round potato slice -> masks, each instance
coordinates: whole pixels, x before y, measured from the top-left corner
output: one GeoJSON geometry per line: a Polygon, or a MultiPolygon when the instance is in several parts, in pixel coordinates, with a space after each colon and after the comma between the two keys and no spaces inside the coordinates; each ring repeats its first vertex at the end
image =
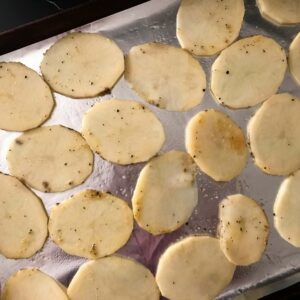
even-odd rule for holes
{"type": "Polygon", "coordinates": [[[280,187],[275,201],[273,210],[274,220],[274,225],[280,236],[285,240],[291,244],[296,247],[300,247],[300,220],[299,216],[300,208],[300,170],[294,174],[285,179],[282,183],[280,187]]]}
{"type": "Polygon", "coordinates": [[[182,0],[177,16],[177,37],[181,46],[196,55],[212,55],[217,53],[228,46],[230,44],[238,37],[242,24],[245,10],[243,0],[182,0]]]}
{"type": "Polygon", "coordinates": [[[163,126],[153,113],[144,106],[134,101],[126,100],[111,99],[111,100],[98,103],[87,112],[83,118],[82,129],[83,134],[91,148],[105,159],[112,162],[124,165],[146,161],[152,157],[159,151],[165,140],[165,136],[163,126]]]}
{"type": "Polygon", "coordinates": [[[132,47],[129,52],[126,58],[125,78],[136,92],[148,102],[161,108],[171,111],[186,111],[199,104],[202,100],[206,86],[206,76],[199,62],[188,53],[182,49],[176,48],[169,45],[157,43],[148,43],[132,47]]]}
{"type": "MultiPolygon", "coordinates": [[[[289,68],[292,75],[296,82],[300,85],[300,31],[292,42],[289,48],[289,68]]],[[[300,6],[300,1],[299,4],[300,6]]]]}
{"type": "Polygon", "coordinates": [[[133,217],[132,212],[125,201],[109,194],[91,190],[86,190],[76,194],[52,209],[49,221],[49,230],[51,239],[60,247],[69,254],[93,259],[109,255],[113,253],[126,244],[130,236],[133,229],[133,217]]]}
{"type": "Polygon", "coordinates": [[[169,299],[176,300],[188,299],[191,300],[210,300],[215,298],[231,281],[235,270],[235,266],[229,262],[221,250],[219,240],[208,236],[190,236],[170,246],[161,257],[158,264],[156,276],[157,283],[163,296],[169,299]]]}
{"type": "Polygon", "coordinates": [[[48,119],[52,111],[54,104],[53,96],[49,87],[37,73],[33,70],[20,63],[12,62],[4,62],[0,64],[0,128],[5,130],[14,131],[23,131],[37,127],[48,119]]]}
{"type": "Polygon", "coordinates": [[[55,300],[68,300],[68,297],[65,291],[65,287],[48,275],[42,272],[37,269],[21,269],[10,277],[5,284],[2,296],[2,300],[55,300]]]}
{"type": "Polygon", "coordinates": [[[278,94],[273,96],[264,103],[255,114],[250,121],[248,125],[248,133],[252,152],[254,156],[254,160],[256,165],[267,174],[276,175],[288,175],[300,168],[300,99],[288,93],[278,94]]]}
{"type": "Polygon", "coordinates": [[[86,178],[90,175],[93,169],[93,154],[86,142],[78,132],[60,125],[47,126],[31,130],[24,133],[13,141],[8,152],[7,157],[10,173],[26,183],[30,186],[42,192],[58,192],[66,190],[83,183],[86,178]]]}
{"type": "Polygon", "coordinates": [[[259,8],[261,15],[266,19],[276,25],[294,25],[300,23],[300,4],[299,0],[257,0],[257,5],[259,8]]]}
{"type": "Polygon", "coordinates": [[[245,138],[242,131],[228,116],[221,112],[211,109],[200,112],[193,117],[189,122],[186,129],[186,147],[187,151],[193,158],[202,171],[217,181],[228,181],[239,175],[242,171],[246,164],[247,158],[247,148],[245,138]]]}
{"type": "Polygon", "coordinates": [[[117,81],[124,71],[124,56],[120,48],[111,40],[101,35],[90,33],[71,33],[59,40],[46,51],[44,58],[41,64],[41,70],[44,77],[54,91],[75,98],[92,97],[111,89],[117,81]]]}
{"type": "Polygon", "coordinates": [[[236,42],[222,52],[212,65],[211,86],[211,90],[215,100],[222,104],[232,108],[244,108],[254,106],[276,93],[284,78],[287,65],[286,55],[284,49],[278,44],[273,39],[258,35],[242,39],[236,42]]]}
{"type": "Polygon", "coordinates": [[[252,199],[240,194],[230,195],[219,203],[219,218],[220,222],[219,227],[219,236],[221,249],[229,261],[236,265],[246,266],[259,261],[266,247],[269,233],[269,226],[267,218],[262,208],[252,199]]]}
{"type": "Polygon", "coordinates": [[[0,173],[0,238],[0,253],[8,258],[26,258],[30,257],[43,247],[43,246],[48,234],[47,226],[48,218],[42,203],[40,199],[17,179],[8,175],[0,173]]]}
{"type": "Polygon", "coordinates": [[[197,186],[195,181],[196,167],[191,157],[186,153],[173,150],[158,157],[154,158],[144,167],[139,176],[135,189],[132,200],[133,211],[135,219],[142,228],[155,235],[161,234],[173,231],[177,229],[187,222],[197,204],[198,200],[197,186]]]}
{"type": "Polygon", "coordinates": [[[84,299],[95,300],[101,299],[102,300],[159,300],[160,294],[154,278],[151,272],[141,264],[125,257],[113,256],[87,262],[82,265],[72,280],[67,290],[70,300],[80,300],[84,299]]]}

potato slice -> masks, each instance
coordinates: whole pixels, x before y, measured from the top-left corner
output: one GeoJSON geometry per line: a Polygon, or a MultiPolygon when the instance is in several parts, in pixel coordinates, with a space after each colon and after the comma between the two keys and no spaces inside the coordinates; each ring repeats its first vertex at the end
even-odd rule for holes
{"type": "Polygon", "coordinates": [[[98,103],[88,111],[83,118],[82,129],[83,134],[91,148],[105,159],[112,162],[120,164],[131,164],[146,161],[156,154],[160,149],[165,140],[165,136],[163,126],[153,113],[146,107],[134,101],[126,100],[111,99],[111,100],[98,103]]]}
{"type": "Polygon", "coordinates": [[[187,222],[197,204],[198,200],[197,184],[195,180],[196,170],[196,166],[190,156],[186,153],[173,150],[153,159],[144,167],[139,176],[132,199],[133,210],[135,219],[140,226],[147,231],[155,235],[161,234],[173,231],[177,229],[187,222]]]}
{"type": "Polygon", "coordinates": [[[278,94],[273,96],[264,103],[255,114],[250,121],[248,125],[248,131],[251,147],[254,157],[255,164],[267,174],[276,175],[288,175],[300,168],[300,99],[288,93],[278,94]]]}
{"type": "Polygon", "coordinates": [[[60,39],[46,51],[41,66],[41,70],[44,77],[54,91],[75,98],[93,97],[112,88],[124,71],[124,56],[120,48],[111,40],[98,34],[88,33],[71,33],[60,39]]]}
{"type": "Polygon", "coordinates": [[[47,225],[48,219],[45,209],[40,199],[17,179],[11,176],[0,173],[0,238],[0,253],[8,258],[29,258],[42,248],[47,237],[48,233],[47,225]]]}
{"type": "Polygon", "coordinates": [[[219,233],[220,245],[222,250],[229,261],[236,265],[246,266],[259,261],[266,247],[269,233],[269,226],[267,218],[263,210],[260,205],[250,198],[240,194],[227,196],[219,205],[219,217],[220,221],[219,228],[219,233]]]}
{"type": "Polygon", "coordinates": [[[86,142],[78,132],[60,125],[47,126],[28,131],[24,133],[13,141],[8,152],[7,157],[10,173],[37,190],[45,192],[58,192],[66,190],[83,183],[86,178],[90,175],[93,169],[93,154],[86,142]]]}
{"type": "Polygon", "coordinates": [[[182,0],[177,16],[177,37],[181,46],[196,55],[212,55],[217,53],[228,46],[230,44],[238,37],[242,24],[245,10],[243,0],[182,0]]]}
{"type": "Polygon", "coordinates": [[[69,254],[93,259],[109,255],[113,253],[126,244],[130,236],[133,229],[133,217],[132,212],[125,201],[109,194],[100,192],[93,190],[84,190],[71,197],[52,209],[49,221],[49,230],[51,239],[60,247],[69,254]]]}
{"type": "Polygon", "coordinates": [[[221,112],[211,109],[200,112],[193,117],[189,122],[186,129],[186,147],[187,151],[193,158],[202,171],[217,181],[228,181],[239,175],[242,171],[246,164],[247,158],[247,150],[245,138],[242,131],[228,116],[221,112]]]}
{"type": "Polygon", "coordinates": [[[262,16],[263,17],[276,25],[294,25],[300,23],[300,4],[299,0],[257,0],[257,5],[262,16]]]}
{"type": "Polygon", "coordinates": [[[163,296],[169,299],[176,300],[210,300],[216,297],[231,281],[235,270],[235,265],[229,262],[221,250],[219,240],[208,236],[190,236],[170,246],[160,258],[157,269],[156,278],[158,285],[163,296]]]}
{"type": "MultiPolygon", "coordinates": [[[[289,58],[288,60],[289,64],[289,68],[292,75],[296,82],[300,85],[300,32],[299,32],[292,42],[289,48],[289,58]]],[[[300,6],[300,1],[299,4],[300,6]]]]}
{"type": "Polygon", "coordinates": [[[154,278],[151,272],[141,264],[125,257],[113,256],[87,262],[82,265],[72,280],[68,288],[68,295],[71,300],[81,300],[85,299],[92,300],[159,300],[160,294],[154,278]]]}
{"type": "Polygon", "coordinates": [[[21,269],[10,277],[5,284],[2,296],[2,300],[55,300],[69,300],[65,292],[65,287],[48,275],[42,272],[37,269],[21,269]]]}
{"type": "Polygon", "coordinates": [[[211,91],[216,101],[231,108],[244,108],[254,106],[276,93],[284,78],[287,65],[286,55],[284,49],[272,39],[259,35],[239,40],[223,51],[215,61],[212,66],[211,85],[211,91]]]}
{"type": "Polygon", "coordinates": [[[20,63],[12,62],[1,62],[0,67],[0,128],[5,130],[14,131],[23,131],[37,127],[47,120],[51,114],[54,104],[53,96],[49,87],[37,73],[33,70],[20,63]]]}
{"type": "Polygon", "coordinates": [[[169,45],[157,43],[149,43],[138,45],[131,48],[125,60],[125,78],[136,92],[148,102],[161,108],[171,111],[186,111],[199,104],[202,100],[206,86],[206,76],[199,62],[188,53],[182,49],[176,48],[169,45]]]}

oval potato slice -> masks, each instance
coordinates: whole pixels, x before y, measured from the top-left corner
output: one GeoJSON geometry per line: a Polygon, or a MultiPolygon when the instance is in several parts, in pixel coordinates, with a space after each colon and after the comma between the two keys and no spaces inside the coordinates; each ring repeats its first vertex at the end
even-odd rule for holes
{"type": "Polygon", "coordinates": [[[65,292],[65,287],[48,275],[42,272],[37,269],[22,269],[12,275],[6,282],[4,287],[2,296],[2,300],[55,300],[68,300],[68,297],[65,292]]]}
{"type": "Polygon", "coordinates": [[[131,48],[125,60],[125,78],[136,92],[148,102],[161,108],[171,111],[186,111],[197,105],[201,102],[205,92],[206,84],[206,76],[199,62],[188,53],[182,49],[174,47],[169,45],[157,43],[148,43],[146,44],[138,45],[131,48]]]}
{"type": "Polygon", "coordinates": [[[42,127],[28,131],[24,133],[13,141],[7,154],[7,157],[10,173],[26,183],[30,186],[42,192],[58,192],[66,190],[81,184],[91,173],[93,169],[93,154],[86,142],[78,132],[60,125],[42,127]]]}
{"type": "Polygon", "coordinates": [[[221,112],[211,109],[199,112],[189,122],[186,129],[186,147],[187,151],[193,158],[202,171],[217,181],[228,181],[239,175],[242,171],[246,164],[247,158],[247,150],[245,138],[242,131],[228,116],[221,112]]]}
{"type": "Polygon", "coordinates": [[[87,111],[83,118],[82,127],[82,132],[92,150],[105,159],[109,161],[123,165],[147,161],[159,151],[165,140],[165,136],[163,126],[154,114],[149,109],[135,101],[112,99],[111,100],[98,103],[93,107],[87,111]]]}
{"type": "Polygon", "coordinates": [[[124,56],[120,48],[111,40],[98,34],[90,33],[71,33],[60,39],[46,51],[41,66],[41,71],[45,79],[54,91],[75,98],[93,97],[99,94],[107,91],[112,88],[124,71],[124,56]]]}
{"type": "Polygon", "coordinates": [[[51,114],[54,104],[54,100],[50,89],[40,76],[33,70],[20,63],[14,62],[1,62],[0,67],[0,128],[5,130],[14,131],[25,131],[37,127],[46,121],[51,114]]]}
{"type": "Polygon", "coordinates": [[[252,152],[254,156],[254,160],[256,165],[267,174],[276,175],[288,175],[300,168],[300,99],[288,93],[274,95],[259,108],[248,124],[248,133],[252,152]]]}
{"type": "MultiPolygon", "coordinates": [[[[292,42],[289,48],[289,57],[288,55],[289,68],[292,75],[296,82],[300,85],[300,32],[299,32],[292,42]]],[[[300,6],[300,1],[299,4],[300,6]]]]}
{"type": "Polygon", "coordinates": [[[132,212],[125,201],[109,194],[100,192],[93,190],[84,190],[65,200],[59,205],[54,207],[51,212],[49,222],[49,230],[51,239],[60,247],[69,254],[93,259],[109,255],[113,253],[126,244],[130,236],[133,229],[133,217],[132,212]]]}
{"type": "Polygon", "coordinates": [[[170,246],[161,257],[158,264],[156,276],[157,283],[163,296],[169,299],[176,300],[188,299],[189,300],[210,300],[215,298],[231,281],[235,270],[235,265],[229,262],[221,250],[219,240],[208,236],[190,236],[170,246]]]}
{"type": "Polygon", "coordinates": [[[250,198],[240,194],[227,196],[219,205],[219,218],[220,222],[219,227],[219,236],[221,249],[229,261],[236,265],[245,266],[252,264],[259,261],[266,247],[269,233],[269,226],[267,218],[263,210],[260,205],[250,198]]]}
{"type": "Polygon", "coordinates": [[[154,278],[151,272],[141,264],[133,260],[124,257],[114,256],[104,258],[88,262],[82,265],[77,272],[71,282],[68,288],[68,295],[71,300],[81,300],[85,299],[92,300],[159,300],[160,294],[154,278]]]}
{"type": "Polygon", "coordinates": [[[225,48],[235,40],[238,36],[242,25],[245,9],[243,0],[182,0],[177,16],[177,37],[181,46],[185,49],[196,55],[213,55],[225,48]]]}
{"type": "Polygon", "coordinates": [[[196,166],[190,156],[186,153],[173,150],[150,160],[140,173],[134,192],[132,200],[133,211],[135,219],[143,229],[155,235],[161,234],[173,231],[177,229],[187,222],[197,204],[198,200],[197,184],[195,180],[196,170],[196,166]]]}
{"type": "Polygon", "coordinates": [[[48,234],[47,224],[48,220],[47,214],[41,201],[34,193],[22,184],[19,180],[14,177],[0,173],[0,241],[0,253],[8,258],[26,258],[30,257],[43,247],[43,246],[48,234]]]}
{"type": "Polygon", "coordinates": [[[277,92],[278,89],[284,78],[287,65],[286,55],[284,49],[276,42],[272,39],[261,35],[257,35],[239,40],[223,51],[215,61],[212,66],[211,81],[211,91],[216,101],[226,106],[233,108],[244,108],[254,106],[262,102],[277,92]]]}

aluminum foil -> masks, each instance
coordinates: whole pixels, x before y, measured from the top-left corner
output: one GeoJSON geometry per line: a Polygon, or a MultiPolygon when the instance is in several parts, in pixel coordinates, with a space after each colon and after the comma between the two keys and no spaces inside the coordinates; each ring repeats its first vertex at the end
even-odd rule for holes
{"type": "MultiPolygon", "coordinates": [[[[201,172],[197,176],[199,191],[199,203],[188,223],[180,229],[170,234],[154,237],[136,226],[129,242],[118,253],[129,256],[141,262],[155,272],[157,262],[162,252],[174,241],[189,234],[206,234],[215,235],[217,223],[217,205],[227,195],[235,193],[243,193],[259,201],[264,208],[270,220],[271,230],[268,247],[261,261],[251,266],[237,268],[232,282],[226,290],[220,295],[220,299],[231,299],[249,289],[279,280],[300,270],[300,251],[281,239],[273,228],[272,211],[273,202],[282,178],[263,174],[253,163],[249,156],[248,165],[239,177],[227,183],[217,183],[201,172]]],[[[226,113],[241,126],[246,134],[246,124],[257,107],[249,109],[231,110],[219,105],[213,100],[208,88],[202,103],[185,113],[169,112],[147,104],[129,87],[122,77],[108,96],[89,99],[75,100],[55,93],[56,107],[51,117],[45,124],[61,124],[80,131],[82,115],[96,102],[113,97],[136,100],[150,107],[162,122],[167,137],[161,153],[172,149],[185,150],[184,143],[185,126],[190,118],[200,111],[209,108],[214,108],[226,113]]],[[[179,0],[153,0],[144,4],[78,28],[71,31],[95,32],[103,34],[115,40],[125,53],[134,45],[151,41],[155,41],[179,46],[176,36],[175,24],[179,0]]],[[[42,199],[48,212],[56,202],[60,202],[76,192],[88,188],[108,191],[130,202],[137,178],[143,164],[121,166],[107,162],[96,155],[93,173],[84,184],[66,192],[47,194],[35,191],[42,199]]],[[[37,267],[56,278],[67,286],[78,268],[86,259],[68,255],[58,248],[52,241],[48,240],[43,249],[30,259],[12,260],[0,256],[0,284],[3,285],[7,277],[17,270],[24,267],[37,267]]],[[[272,37],[286,49],[295,35],[300,30],[300,26],[288,27],[277,27],[262,19],[253,0],[245,0],[246,13],[240,37],[261,34],[272,37]]],[[[0,61],[20,61],[39,72],[39,66],[46,49],[65,34],[48,39],[0,57],[0,61]]],[[[20,133],[11,133],[0,130],[0,172],[8,172],[5,156],[10,142],[20,133]]],[[[300,89],[287,73],[280,90],[300,96],[300,89]]],[[[199,59],[205,70],[209,84],[211,65],[215,57],[199,59]]]]}

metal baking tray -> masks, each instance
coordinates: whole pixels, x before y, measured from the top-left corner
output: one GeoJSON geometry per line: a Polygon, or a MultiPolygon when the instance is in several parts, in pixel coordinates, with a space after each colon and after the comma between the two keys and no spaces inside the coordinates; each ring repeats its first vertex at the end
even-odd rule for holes
{"type": "MultiPolygon", "coordinates": [[[[197,178],[199,190],[199,203],[188,223],[174,233],[154,237],[136,226],[129,242],[118,253],[132,257],[147,266],[155,273],[157,262],[162,252],[174,241],[189,234],[216,234],[218,203],[227,195],[235,193],[243,193],[259,201],[267,213],[271,227],[268,247],[261,261],[248,267],[238,267],[232,282],[218,299],[232,299],[248,290],[275,283],[300,271],[300,250],[290,245],[279,237],[273,226],[272,211],[273,202],[282,178],[263,174],[253,163],[249,156],[247,166],[239,177],[227,183],[218,183],[199,171],[197,178]]],[[[184,143],[185,126],[190,118],[200,111],[209,108],[214,108],[226,113],[241,126],[245,133],[248,120],[257,108],[231,110],[219,105],[213,100],[208,87],[203,102],[188,112],[169,112],[147,104],[129,87],[122,77],[110,94],[90,99],[75,100],[55,93],[56,106],[52,116],[45,124],[61,124],[80,131],[82,115],[96,102],[111,98],[131,99],[145,103],[158,117],[164,126],[166,134],[166,141],[160,153],[173,149],[185,150],[184,143]]],[[[179,0],[153,0],[146,3],[75,29],[70,31],[97,32],[112,38],[123,50],[125,55],[133,45],[153,41],[179,46],[176,36],[175,24],[179,0]]],[[[144,164],[121,166],[105,161],[96,155],[93,173],[84,184],[66,192],[47,194],[36,191],[49,211],[54,204],[62,201],[78,191],[88,188],[108,191],[130,202],[138,175],[144,164]]],[[[67,255],[48,239],[43,249],[30,259],[12,260],[0,256],[0,284],[3,285],[7,277],[22,267],[37,267],[56,278],[67,286],[78,268],[86,260],[73,256],[67,255]]],[[[300,26],[288,27],[277,27],[262,19],[253,0],[245,0],[246,12],[240,37],[258,34],[270,36],[287,49],[292,39],[300,29],[300,26]]],[[[64,33],[10,53],[0,56],[0,61],[20,61],[37,71],[46,49],[66,33],[64,33]]],[[[5,156],[11,140],[20,134],[0,131],[0,172],[8,172],[5,156]]],[[[280,90],[300,96],[300,89],[287,73],[280,90]]],[[[209,86],[211,64],[216,57],[205,57],[199,59],[206,72],[209,86]]],[[[249,297],[246,292],[244,299],[257,299],[252,293],[249,297]]]]}

